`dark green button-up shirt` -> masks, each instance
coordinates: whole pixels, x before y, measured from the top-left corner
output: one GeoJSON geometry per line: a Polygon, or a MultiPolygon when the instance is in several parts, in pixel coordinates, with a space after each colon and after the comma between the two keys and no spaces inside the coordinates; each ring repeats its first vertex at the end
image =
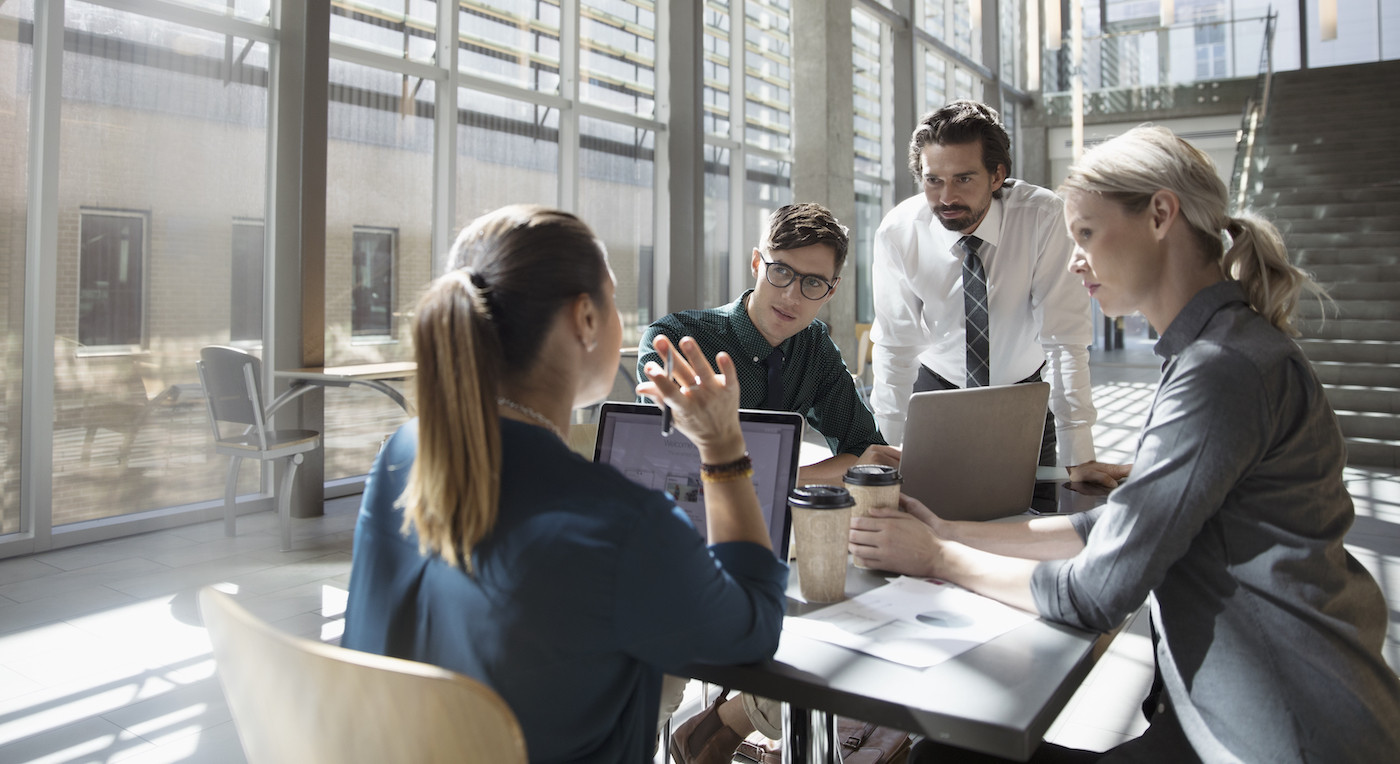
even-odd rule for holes
{"type": "MultiPolygon", "coordinates": [[[[838,347],[833,342],[824,323],[817,319],[779,346],[785,357],[782,372],[784,393],[782,409],[803,414],[810,426],[825,436],[834,454],[862,454],[869,445],[885,444],[870,411],[860,397],[838,347]]],[[[676,343],[687,334],[695,339],[714,368],[716,354],[726,350],[735,362],[741,388],[740,405],[744,408],[763,408],[767,393],[767,370],[765,361],[773,349],[752,322],[744,305],[751,289],[733,303],[719,308],[671,313],[650,325],[640,341],[637,371],[638,381],[648,381],[643,370],[649,360],[665,365],[651,345],[659,333],[676,343]]]]}

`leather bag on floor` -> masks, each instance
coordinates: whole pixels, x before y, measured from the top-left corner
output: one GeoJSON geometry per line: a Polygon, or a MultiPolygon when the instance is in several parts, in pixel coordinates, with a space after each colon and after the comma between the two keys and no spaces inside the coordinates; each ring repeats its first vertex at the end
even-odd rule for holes
{"type": "MultiPolygon", "coordinates": [[[[896,729],[844,717],[837,717],[837,736],[844,764],[903,764],[907,762],[911,746],[910,734],[896,729]]],[[[746,740],[739,747],[738,754],[759,764],[781,764],[781,751],[769,749],[763,746],[746,740]]]]}

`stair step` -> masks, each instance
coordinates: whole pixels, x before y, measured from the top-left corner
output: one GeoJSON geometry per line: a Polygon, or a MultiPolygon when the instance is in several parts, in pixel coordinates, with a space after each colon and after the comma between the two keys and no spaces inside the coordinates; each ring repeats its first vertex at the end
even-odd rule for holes
{"type": "Polygon", "coordinates": [[[1319,379],[1324,385],[1355,386],[1370,386],[1394,388],[1400,388],[1400,364],[1341,362],[1343,361],[1323,361],[1313,360],[1312,364],[1319,379]]]}
{"type": "MultiPolygon", "coordinates": [[[[1329,296],[1334,300],[1400,300],[1400,285],[1393,282],[1340,282],[1326,285],[1329,296]]],[[[1317,301],[1304,297],[1300,303],[1317,301]]],[[[1308,271],[1308,266],[1304,264],[1302,268],[1308,271]]]]}
{"type": "Polygon", "coordinates": [[[1266,217],[1276,221],[1293,221],[1300,220],[1400,216],[1400,200],[1388,202],[1346,202],[1287,205],[1276,205],[1261,211],[1266,217]]]}
{"type": "Polygon", "coordinates": [[[1393,440],[1352,437],[1345,437],[1348,465],[1355,466],[1390,468],[1400,468],[1400,441],[1393,440]]]}
{"type": "Polygon", "coordinates": [[[1285,240],[1291,249],[1334,247],[1365,247],[1370,248],[1400,245],[1400,233],[1383,231],[1381,232],[1353,232],[1303,233],[1285,234],[1285,240]]]}
{"type": "Polygon", "coordinates": [[[1347,438],[1368,438],[1393,441],[1400,443],[1400,415],[1388,413],[1334,409],[1343,433],[1347,438]]]}
{"type": "Polygon", "coordinates": [[[1328,323],[1335,321],[1348,319],[1361,321],[1384,320],[1400,322],[1400,297],[1391,295],[1391,299],[1373,300],[1351,300],[1334,298],[1331,302],[1303,299],[1298,303],[1297,316],[1306,319],[1316,319],[1324,316],[1328,323]]]}
{"type": "Polygon", "coordinates": [[[1361,188],[1353,186],[1339,189],[1322,188],[1309,185],[1281,188],[1275,186],[1262,188],[1255,196],[1252,205],[1255,209],[1268,209],[1278,205],[1333,204],[1355,202],[1391,202],[1400,201],[1400,186],[1376,186],[1361,188]]]}
{"type": "Polygon", "coordinates": [[[1378,387],[1358,385],[1325,385],[1326,394],[1334,410],[1343,410],[1362,413],[1375,413],[1400,414],[1400,388],[1390,387],[1378,387]]]}
{"type": "Polygon", "coordinates": [[[1400,280],[1400,265],[1376,264],[1358,264],[1328,265],[1318,264],[1308,266],[1314,278],[1323,283],[1332,283],[1353,281],[1392,282],[1400,280]]]}
{"type": "MultiPolygon", "coordinates": [[[[1323,265],[1379,265],[1400,264],[1400,250],[1393,248],[1301,248],[1290,251],[1294,264],[1323,265]]],[[[1400,290],[1395,293],[1400,296],[1400,290]]]]}
{"type": "Polygon", "coordinates": [[[1379,365],[1400,364],[1400,343],[1393,342],[1335,339],[1320,339],[1300,338],[1296,341],[1308,358],[1314,362],[1329,362],[1375,364],[1379,365]]]}
{"type": "Polygon", "coordinates": [[[1305,336],[1314,339],[1378,340],[1392,342],[1400,342],[1400,320],[1366,320],[1341,318],[1323,321],[1307,320],[1300,322],[1300,326],[1305,336]]]}
{"type": "MultiPolygon", "coordinates": [[[[1400,216],[1369,216],[1363,217],[1338,215],[1323,219],[1302,219],[1282,220],[1275,217],[1275,223],[1286,233],[1372,233],[1383,232],[1393,234],[1400,234],[1400,216]]],[[[1393,237],[1400,241],[1400,236],[1393,237]]]]}

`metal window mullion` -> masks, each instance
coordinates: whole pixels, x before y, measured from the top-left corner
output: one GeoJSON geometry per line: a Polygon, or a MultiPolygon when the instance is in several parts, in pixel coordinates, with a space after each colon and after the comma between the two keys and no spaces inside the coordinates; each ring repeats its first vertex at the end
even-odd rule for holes
{"type": "Polygon", "coordinates": [[[729,240],[729,290],[731,299],[737,299],[748,285],[746,265],[752,260],[747,254],[751,246],[745,240],[744,218],[745,214],[746,172],[748,150],[746,139],[747,86],[744,62],[745,56],[746,0],[732,0],[730,6],[730,132],[734,148],[730,151],[729,240]]]}
{"type": "Polygon", "coordinates": [[[35,7],[33,45],[34,65],[29,125],[28,192],[22,364],[20,531],[15,540],[4,544],[7,555],[12,542],[18,553],[41,551],[52,547],[55,355],[56,316],[52,306],[57,304],[58,194],[65,0],[52,0],[35,7]]]}
{"type": "Polygon", "coordinates": [[[328,46],[331,59],[349,62],[364,66],[441,83],[447,75],[440,67],[338,42],[331,41],[328,46]]]}
{"type": "Polygon", "coordinates": [[[138,15],[270,44],[277,41],[278,33],[271,25],[233,18],[223,14],[211,12],[187,5],[166,0],[86,0],[88,3],[138,15]]]}
{"type": "Polygon", "coordinates": [[[457,140],[460,76],[458,71],[459,35],[459,11],[457,2],[438,2],[437,11],[436,57],[438,68],[443,71],[443,80],[436,85],[435,102],[432,220],[431,240],[432,244],[430,278],[444,272],[448,253],[455,236],[456,179],[458,167],[457,140]]]}
{"type": "Polygon", "coordinates": [[[560,0],[560,94],[564,103],[560,106],[559,137],[558,206],[563,210],[576,212],[580,209],[579,190],[579,157],[580,135],[578,103],[579,94],[580,0],[560,0]]]}

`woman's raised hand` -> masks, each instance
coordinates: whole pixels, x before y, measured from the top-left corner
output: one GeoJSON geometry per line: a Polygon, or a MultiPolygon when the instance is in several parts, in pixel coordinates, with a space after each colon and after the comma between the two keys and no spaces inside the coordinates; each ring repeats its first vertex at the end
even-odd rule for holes
{"type": "Polygon", "coordinates": [[[665,335],[658,335],[653,342],[653,347],[660,357],[665,358],[669,350],[675,349],[671,377],[656,362],[649,362],[644,370],[649,380],[636,386],[636,392],[671,407],[675,425],[698,447],[703,463],[722,464],[741,458],[745,451],[738,415],[740,389],[734,364],[728,353],[720,352],[716,359],[719,369],[718,373],[708,364],[697,342],[689,336],[682,338],[677,349],[665,335]]]}

